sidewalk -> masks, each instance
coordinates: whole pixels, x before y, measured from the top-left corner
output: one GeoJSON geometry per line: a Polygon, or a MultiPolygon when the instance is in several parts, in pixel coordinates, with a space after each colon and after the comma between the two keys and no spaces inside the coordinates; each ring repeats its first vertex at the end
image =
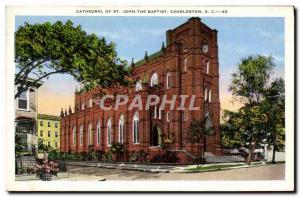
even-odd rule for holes
{"type": "MultiPolygon", "coordinates": [[[[162,173],[183,172],[191,172],[191,169],[193,169],[197,168],[197,165],[180,165],[150,164],[143,164],[121,163],[117,163],[99,162],[83,161],[77,162],[73,161],[75,162],[67,162],[67,165],[72,166],[93,167],[103,168],[108,169],[131,170],[144,172],[157,173],[162,173]]],[[[211,171],[222,170],[231,169],[244,168],[257,166],[262,165],[267,165],[260,162],[252,162],[251,166],[244,165],[243,161],[236,163],[226,163],[208,164],[204,164],[200,165],[201,170],[198,171],[207,171],[205,172],[211,171]]],[[[194,170],[195,173],[198,170],[194,170]]]]}
{"type": "MultiPolygon", "coordinates": [[[[161,164],[163,165],[155,164],[139,164],[121,163],[117,163],[99,162],[95,162],[83,161],[79,162],[71,161],[73,162],[68,161],[67,164],[68,165],[75,166],[92,167],[96,167],[110,169],[111,169],[132,170],[144,172],[159,173],[168,173],[171,171],[172,171],[183,168],[175,165],[167,165],[161,164]]],[[[185,165],[184,168],[187,167],[185,165]]]]}
{"type": "MultiPolygon", "coordinates": [[[[105,178],[101,176],[88,175],[72,173],[65,172],[61,172],[56,175],[52,177],[52,181],[58,181],[56,180],[65,181],[78,181],[76,180],[85,181],[105,181],[105,178]]],[[[29,174],[31,175],[26,174],[22,174],[20,175],[16,175],[15,178],[16,181],[42,181],[34,174],[29,174]]]]}

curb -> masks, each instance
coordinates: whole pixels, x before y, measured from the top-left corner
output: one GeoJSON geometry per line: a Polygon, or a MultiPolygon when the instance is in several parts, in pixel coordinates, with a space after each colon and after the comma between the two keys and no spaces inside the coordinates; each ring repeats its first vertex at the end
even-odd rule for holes
{"type": "Polygon", "coordinates": [[[186,169],[181,171],[177,171],[175,172],[188,173],[198,173],[211,172],[216,171],[229,170],[236,169],[249,168],[262,166],[273,165],[271,164],[256,164],[252,165],[249,166],[247,165],[243,166],[229,167],[228,167],[213,169],[209,170],[197,171],[189,171],[186,169]]]}
{"type": "Polygon", "coordinates": [[[106,169],[110,169],[125,170],[138,171],[142,172],[157,173],[169,173],[170,171],[171,170],[157,169],[151,169],[137,168],[139,167],[135,168],[129,168],[117,166],[118,167],[112,166],[106,166],[96,165],[80,164],[68,164],[66,165],[75,166],[92,167],[96,167],[106,169]]]}

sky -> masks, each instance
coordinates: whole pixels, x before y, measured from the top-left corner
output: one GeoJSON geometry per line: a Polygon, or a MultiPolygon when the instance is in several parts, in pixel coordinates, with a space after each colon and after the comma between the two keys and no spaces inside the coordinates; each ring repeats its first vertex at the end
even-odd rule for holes
{"type": "MultiPolygon", "coordinates": [[[[284,77],[284,18],[266,17],[201,17],[201,21],[211,28],[218,30],[219,64],[220,80],[219,78],[220,90],[220,97],[221,109],[237,109],[241,106],[237,101],[233,102],[232,95],[228,90],[231,78],[231,74],[237,71],[237,65],[241,59],[250,55],[272,55],[276,66],[273,71],[272,78],[280,77],[284,77]]],[[[16,16],[15,29],[27,22],[32,24],[39,23],[72,20],[75,26],[80,25],[88,33],[94,33],[100,37],[105,37],[107,41],[115,43],[118,56],[130,62],[132,57],[136,61],[143,58],[146,50],[150,54],[159,50],[163,41],[165,41],[165,32],[178,26],[187,21],[190,17],[142,17],[82,16],[16,16]]],[[[62,108],[67,108],[74,105],[74,91],[77,84],[71,76],[61,75],[52,75],[48,80],[44,80],[44,85],[39,89],[38,102],[38,113],[42,113],[55,115],[59,115],[62,108]]]]}

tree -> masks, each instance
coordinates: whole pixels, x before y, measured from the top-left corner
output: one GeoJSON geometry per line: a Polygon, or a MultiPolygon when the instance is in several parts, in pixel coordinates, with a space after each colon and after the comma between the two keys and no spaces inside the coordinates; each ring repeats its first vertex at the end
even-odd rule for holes
{"type": "Polygon", "coordinates": [[[203,147],[201,152],[201,143],[202,141],[205,147],[206,145],[206,139],[205,141],[206,135],[211,135],[213,131],[212,127],[207,128],[207,117],[206,117],[202,120],[193,119],[190,124],[190,126],[188,132],[188,137],[191,143],[196,144],[197,144],[197,167],[199,167],[200,159],[201,161],[204,157],[204,150],[203,147]]]}
{"type": "Polygon", "coordinates": [[[15,33],[15,56],[16,68],[15,83],[17,90],[15,94],[15,98],[19,96],[23,91],[54,74],[70,74],[87,89],[93,88],[97,86],[107,87],[113,84],[120,84],[125,85],[129,82],[126,79],[129,74],[129,70],[124,66],[128,63],[119,59],[115,50],[115,44],[106,42],[105,38],[99,38],[94,34],[88,34],[79,26],[74,27],[72,21],[64,22],[58,21],[52,24],[48,22],[41,24],[33,24],[24,23],[24,25],[19,27],[15,33]],[[34,80],[27,79],[34,77],[34,80]]]}
{"type": "MultiPolygon", "coordinates": [[[[244,103],[244,107],[242,107],[236,115],[234,120],[235,122],[235,129],[241,133],[241,139],[248,141],[250,148],[247,164],[250,165],[256,145],[262,142],[268,132],[273,132],[270,126],[271,122],[270,109],[272,102],[271,98],[274,98],[275,89],[279,87],[275,82],[270,85],[270,75],[274,65],[272,57],[259,56],[250,56],[241,60],[241,62],[238,66],[238,71],[232,75],[232,81],[229,89],[236,98],[240,99],[240,101],[244,103]]],[[[282,98],[284,101],[284,95],[282,98]]],[[[284,119],[284,112],[283,117],[284,119]]]]}
{"type": "Polygon", "coordinates": [[[254,151],[256,147],[266,136],[266,127],[267,117],[265,113],[263,108],[259,105],[253,105],[247,104],[241,108],[240,108],[238,112],[231,112],[226,110],[223,117],[225,121],[224,125],[228,128],[232,129],[232,134],[239,143],[239,145],[244,146],[249,148],[248,159],[247,157],[246,162],[249,166],[253,157],[254,151]]]}
{"type": "Polygon", "coordinates": [[[238,71],[232,75],[232,81],[228,91],[232,91],[232,94],[246,103],[252,104],[256,104],[260,103],[263,98],[263,96],[268,85],[271,72],[274,66],[273,59],[272,57],[267,57],[258,55],[260,56],[250,56],[247,58],[243,58],[238,66],[238,71]]]}
{"type": "Polygon", "coordinates": [[[239,130],[242,134],[243,135],[243,139],[245,139],[249,145],[250,150],[246,161],[247,165],[250,165],[253,158],[254,152],[257,145],[262,142],[262,141],[266,136],[266,123],[267,119],[266,115],[260,105],[251,105],[247,104],[245,107],[241,108],[240,113],[240,125],[239,130]]]}
{"type": "Polygon", "coordinates": [[[222,147],[227,148],[239,148],[243,146],[243,141],[241,137],[241,133],[236,131],[240,130],[239,129],[238,123],[239,113],[237,112],[233,112],[228,110],[224,110],[223,113],[222,117],[223,121],[220,126],[221,128],[221,137],[222,147]]]}
{"type": "Polygon", "coordinates": [[[276,150],[280,148],[283,149],[285,138],[285,87],[284,81],[282,78],[278,78],[272,82],[270,86],[266,91],[265,95],[265,99],[263,103],[263,106],[268,118],[267,125],[267,132],[270,136],[272,138],[268,138],[268,143],[272,144],[273,146],[272,163],[275,163],[275,156],[276,150]]]}

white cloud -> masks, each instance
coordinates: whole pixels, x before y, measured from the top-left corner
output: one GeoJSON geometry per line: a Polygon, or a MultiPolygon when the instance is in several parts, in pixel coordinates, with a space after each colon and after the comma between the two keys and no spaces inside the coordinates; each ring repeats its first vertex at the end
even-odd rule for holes
{"type": "Polygon", "coordinates": [[[258,32],[261,37],[269,38],[274,35],[272,35],[272,34],[262,29],[261,29],[259,30],[258,31],[258,32]]]}

